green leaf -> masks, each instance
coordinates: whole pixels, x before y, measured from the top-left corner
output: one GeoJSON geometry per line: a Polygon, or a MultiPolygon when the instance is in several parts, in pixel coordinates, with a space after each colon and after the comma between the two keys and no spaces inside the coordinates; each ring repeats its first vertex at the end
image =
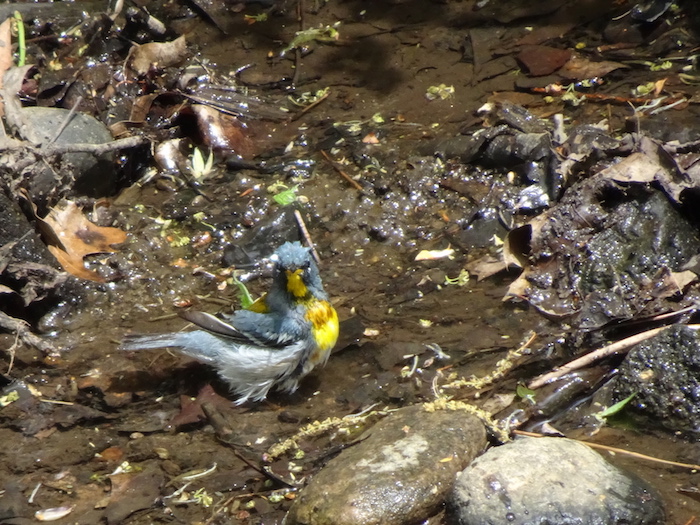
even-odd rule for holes
{"type": "Polygon", "coordinates": [[[298,189],[298,185],[293,187],[288,189],[274,195],[273,194],[273,198],[279,205],[284,206],[292,204],[296,201],[296,193],[298,189]]]}
{"type": "Polygon", "coordinates": [[[618,413],[635,397],[637,393],[636,392],[622,400],[605,409],[596,415],[600,418],[605,418],[609,417],[618,413]]]}
{"type": "Polygon", "coordinates": [[[247,288],[244,283],[241,282],[234,273],[231,277],[231,281],[237,286],[239,291],[238,295],[242,308],[247,309],[255,302],[247,288]]]}
{"type": "Polygon", "coordinates": [[[528,388],[524,385],[520,384],[516,388],[516,395],[522,399],[527,401],[535,405],[535,391],[528,388]]]}

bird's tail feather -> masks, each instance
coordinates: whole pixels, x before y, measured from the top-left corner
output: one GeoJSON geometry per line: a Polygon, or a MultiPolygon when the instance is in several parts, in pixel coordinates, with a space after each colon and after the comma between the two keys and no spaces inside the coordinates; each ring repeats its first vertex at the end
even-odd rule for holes
{"type": "Polygon", "coordinates": [[[218,336],[203,331],[192,331],[166,334],[132,335],[128,335],[122,342],[120,349],[127,351],[153,349],[171,347],[176,349],[181,353],[203,362],[217,366],[221,366],[230,356],[226,353],[226,347],[218,336]]]}
{"type": "Polygon", "coordinates": [[[130,351],[161,348],[178,346],[177,334],[153,334],[151,335],[127,335],[122,342],[119,348],[121,350],[130,351]]]}
{"type": "Polygon", "coordinates": [[[232,344],[230,339],[202,331],[192,331],[167,334],[135,335],[126,336],[119,349],[129,351],[172,347],[181,353],[213,366],[217,368],[221,377],[228,382],[234,392],[239,395],[239,404],[249,399],[258,400],[264,399],[271,388],[277,383],[282,390],[294,392],[301,376],[296,371],[305,351],[305,345],[301,342],[279,349],[266,349],[251,345],[232,344]]]}

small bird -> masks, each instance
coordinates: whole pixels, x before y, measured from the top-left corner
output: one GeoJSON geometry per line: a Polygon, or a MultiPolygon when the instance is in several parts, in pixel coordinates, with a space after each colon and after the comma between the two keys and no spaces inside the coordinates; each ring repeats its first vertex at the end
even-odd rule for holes
{"type": "Polygon", "coordinates": [[[287,242],[278,248],[270,258],[274,262],[273,281],[269,292],[246,309],[218,317],[204,312],[186,311],[180,316],[203,329],[187,332],[127,336],[119,348],[126,351],[171,347],[186,355],[213,366],[238,397],[237,405],[249,400],[258,401],[264,400],[270,389],[276,387],[282,391],[292,393],[297,389],[300,380],[315,367],[326,363],[339,335],[339,323],[337,314],[324,290],[318,268],[311,256],[310,251],[298,242],[287,242]]]}

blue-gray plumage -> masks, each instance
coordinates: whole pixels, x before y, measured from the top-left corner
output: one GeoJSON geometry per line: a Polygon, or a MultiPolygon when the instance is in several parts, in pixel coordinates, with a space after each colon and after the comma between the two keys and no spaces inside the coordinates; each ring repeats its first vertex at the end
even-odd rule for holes
{"type": "Polygon", "coordinates": [[[127,336],[120,348],[124,350],[136,350],[172,347],[182,353],[215,367],[237,395],[239,404],[249,400],[263,400],[273,386],[288,392],[295,391],[300,380],[318,364],[325,364],[338,337],[338,323],[337,314],[329,302],[321,281],[319,271],[308,250],[297,242],[285,244],[278,248],[271,258],[274,262],[273,283],[268,294],[248,310],[240,310],[222,318],[207,313],[190,311],[181,313],[182,317],[203,329],[194,331],[151,335],[127,336]]]}

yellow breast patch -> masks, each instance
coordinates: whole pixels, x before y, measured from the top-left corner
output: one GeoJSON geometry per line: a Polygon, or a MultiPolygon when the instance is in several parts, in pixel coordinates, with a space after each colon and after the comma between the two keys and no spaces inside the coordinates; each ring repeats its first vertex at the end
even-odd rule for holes
{"type": "Polygon", "coordinates": [[[327,301],[313,301],[308,308],[305,317],[312,325],[312,333],[317,344],[319,351],[323,354],[330,351],[334,346],[338,338],[339,332],[339,323],[337,313],[331,304],[327,301]]]}

